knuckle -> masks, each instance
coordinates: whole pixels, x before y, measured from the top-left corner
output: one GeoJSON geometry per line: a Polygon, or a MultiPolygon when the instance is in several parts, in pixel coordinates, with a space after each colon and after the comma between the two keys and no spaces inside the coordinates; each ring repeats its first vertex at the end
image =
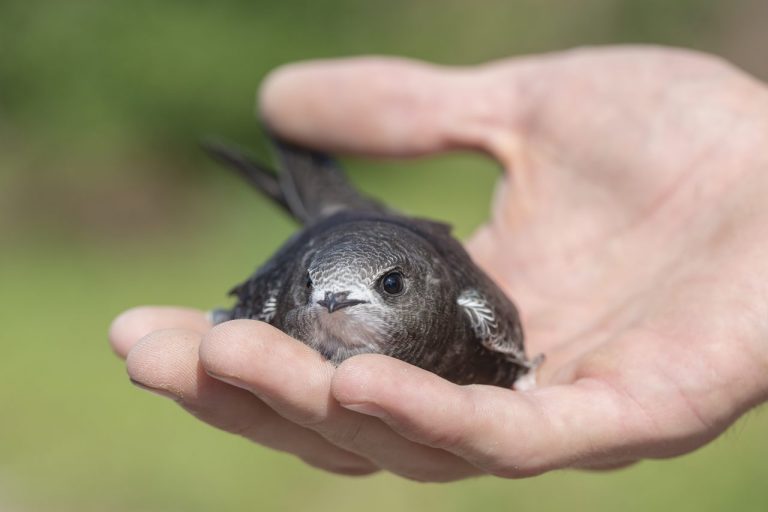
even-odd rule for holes
{"type": "Polygon", "coordinates": [[[258,425],[247,424],[236,422],[230,423],[220,423],[217,427],[227,432],[250,440],[258,443],[262,436],[258,425]]]}
{"type": "Polygon", "coordinates": [[[364,433],[364,427],[362,422],[357,421],[343,426],[336,425],[331,428],[324,428],[322,434],[330,442],[338,446],[354,449],[366,448],[367,442],[367,437],[364,433]]]}
{"type": "Polygon", "coordinates": [[[443,427],[439,430],[425,432],[424,436],[424,444],[436,448],[442,449],[451,452],[461,448],[464,443],[464,436],[462,431],[454,427],[448,428],[443,427]]]}
{"type": "Polygon", "coordinates": [[[325,425],[327,418],[326,414],[314,411],[300,411],[292,414],[289,418],[292,421],[303,427],[320,432],[326,430],[325,425]]]}
{"type": "Polygon", "coordinates": [[[228,433],[242,437],[254,442],[262,444],[266,441],[275,437],[273,425],[266,419],[258,419],[255,421],[238,416],[233,416],[221,413],[221,410],[214,404],[205,401],[195,400],[186,400],[179,403],[184,409],[198,419],[228,433]]]}
{"type": "Polygon", "coordinates": [[[238,420],[230,420],[228,421],[219,419],[218,421],[212,421],[216,427],[227,432],[250,440],[259,443],[264,437],[264,426],[260,423],[245,422],[238,420]]]}

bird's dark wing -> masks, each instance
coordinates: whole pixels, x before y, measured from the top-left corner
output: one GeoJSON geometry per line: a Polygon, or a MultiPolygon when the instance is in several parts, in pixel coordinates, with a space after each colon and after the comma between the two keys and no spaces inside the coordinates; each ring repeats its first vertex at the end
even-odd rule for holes
{"type": "Polygon", "coordinates": [[[498,301],[494,301],[476,289],[466,289],[459,295],[457,302],[471,328],[478,343],[490,351],[502,354],[509,360],[516,363],[525,368],[531,368],[535,364],[528,360],[523,347],[523,334],[516,311],[499,311],[495,304],[503,304],[498,301]]]}
{"type": "Polygon", "coordinates": [[[444,242],[447,240],[452,244],[458,243],[452,235],[452,225],[443,222],[417,217],[412,217],[407,220],[415,228],[420,231],[423,235],[427,233],[432,240],[438,239],[444,242]]]}
{"type": "Polygon", "coordinates": [[[389,212],[387,208],[375,201],[360,194],[348,181],[338,163],[327,154],[315,151],[275,138],[273,141],[276,149],[279,166],[279,181],[283,195],[291,211],[296,218],[307,224],[345,210],[367,212],[389,212]]]}
{"type": "Polygon", "coordinates": [[[287,260],[276,255],[247,280],[230,290],[229,295],[237,297],[237,302],[231,310],[216,310],[213,314],[213,322],[217,323],[234,319],[253,319],[265,322],[271,323],[277,311],[289,271],[289,266],[287,260]]]}

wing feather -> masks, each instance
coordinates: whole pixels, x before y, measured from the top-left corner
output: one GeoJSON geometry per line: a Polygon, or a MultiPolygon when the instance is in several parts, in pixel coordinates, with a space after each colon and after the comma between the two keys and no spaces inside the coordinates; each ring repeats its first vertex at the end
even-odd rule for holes
{"type": "Polygon", "coordinates": [[[471,329],[478,340],[486,349],[503,354],[510,360],[527,367],[529,363],[522,346],[522,337],[518,329],[511,328],[505,319],[500,318],[490,302],[478,290],[470,289],[461,293],[456,301],[468,319],[471,329]]]}

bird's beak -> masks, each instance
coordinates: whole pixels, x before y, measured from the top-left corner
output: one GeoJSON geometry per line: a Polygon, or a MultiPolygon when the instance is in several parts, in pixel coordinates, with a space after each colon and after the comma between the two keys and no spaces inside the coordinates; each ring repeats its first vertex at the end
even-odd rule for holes
{"type": "Polygon", "coordinates": [[[325,296],[324,299],[318,300],[317,304],[326,308],[329,313],[348,307],[363,303],[367,303],[367,301],[359,300],[348,300],[347,298],[350,292],[346,291],[340,292],[325,292],[325,296]]]}

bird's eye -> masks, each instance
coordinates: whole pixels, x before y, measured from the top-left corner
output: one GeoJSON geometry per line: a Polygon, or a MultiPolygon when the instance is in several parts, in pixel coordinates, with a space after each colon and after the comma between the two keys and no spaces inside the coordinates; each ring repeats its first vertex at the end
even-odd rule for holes
{"type": "Polygon", "coordinates": [[[306,283],[306,287],[308,290],[313,288],[313,283],[310,276],[308,275],[307,274],[306,283]]]}
{"type": "Polygon", "coordinates": [[[404,286],[403,279],[403,275],[399,272],[394,271],[389,273],[384,276],[381,282],[382,284],[382,288],[387,294],[392,295],[398,295],[403,292],[404,286]]]}

